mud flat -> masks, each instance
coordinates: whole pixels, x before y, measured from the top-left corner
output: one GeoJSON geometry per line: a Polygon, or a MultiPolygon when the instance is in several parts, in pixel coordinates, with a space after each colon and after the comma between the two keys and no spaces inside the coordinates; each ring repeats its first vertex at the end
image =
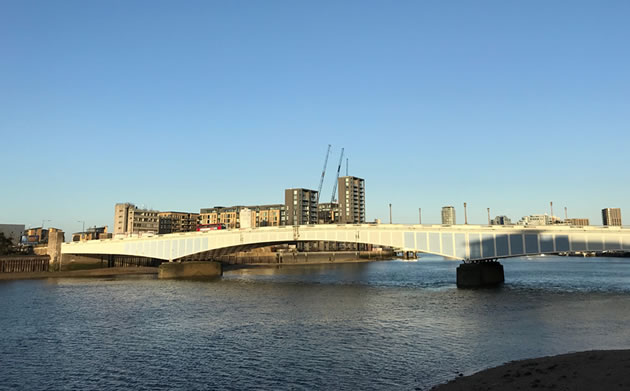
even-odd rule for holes
{"type": "Polygon", "coordinates": [[[485,370],[469,376],[461,376],[447,383],[431,388],[435,391],[446,391],[465,390],[469,391],[484,390],[519,390],[544,389],[581,391],[594,390],[630,390],[630,350],[600,350],[574,353],[511,362],[497,367],[485,370]]]}
{"type": "Polygon", "coordinates": [[[34,272],[12,273],[0,273],[0,280],[11,280],[34,279],[59,278],[76,278],[99,277],[108,277],[125,275],[153,274],[158,275],[158,268],[150,267],[116,267],[114,268],[106,268],[83,270],[52,272],[34,272]]]}

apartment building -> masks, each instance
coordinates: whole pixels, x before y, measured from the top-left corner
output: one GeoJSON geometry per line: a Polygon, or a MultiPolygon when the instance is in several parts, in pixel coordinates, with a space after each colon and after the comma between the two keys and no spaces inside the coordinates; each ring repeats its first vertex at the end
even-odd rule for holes
{"type": "Polygon", "coordinates": [[[159,234],[165,234],[179,232],[188,232],[195,231],[200,217],[199,213],[180,212],[168,211],[166,212],[158,212],[159,224],[159,234]]]}
{"type": "Polygon", "coordinates": [[[361,178],[350,176],[346,176],[338,178],[338,186],[340,223],[345,224],[357,224],[365,222],[365,181],[361,178]]]}
{"type": "Polygon", "coordinates": [[[569,219],[565,219],[564,222],[566,224],[580,226],[586,226],[590,225],[589,219],[587,218],[567,218],[569,219]]]}
{"type": "Polygon", "coordinates": [[[241,206],[236,206],[226,207],[218,206],[211,208],[204,208],[200,210],[198,224],[225,224],[227,228],[241,228],[241,211],[248,208],[252,213],[247,215],[251,220],[251,222],[242,226],[254,227],[281,226],[286,224],[285,205],[281,204],[269,204],[267,205],[241,206]]]}
{"type": "Polygon", "coordinates": [[[602,210],[602,220],[604,226],[621,226],[622,224],[621,212],[620,208],[606,208],[602,210]]]}
{"type": "Polygon", "coordinates": [[[159,233],[159,220],[158,211],[147,209],[142,209],[130,203],[119,203],[115,205],[114,228],[114,234],[131,234],[154,233],[159,233]]]}
{"type": "Polygon", "coordinates": [[[340,222],[340,208],[338,203],[320,203],[318,206],[318,224],[335,224],[340,222]]]}
{"type": "Polygon", "coordinates": [[[456,220],[455,209],[453,206],[446,206],[442,207],[441,215],[442,223],[444,225],[454,225],[456,224],[456,220]]]}
{"type": "Polygon", "coordinates": [[[100,227],[95,227],[89,228],[83,232],[72,233],[72,241],[81,241],[103,239],[107,239],[112,237],[112,234],[107,232],[108,226],[104,226],[100,227]]]}
{"type": "Polygon", "coordinates": [[[303,188],[295,188],[293,189],[285,189],[286,224],[287,225],[317,224],[318,220],[317,197],[317,191],[303,188]]]}

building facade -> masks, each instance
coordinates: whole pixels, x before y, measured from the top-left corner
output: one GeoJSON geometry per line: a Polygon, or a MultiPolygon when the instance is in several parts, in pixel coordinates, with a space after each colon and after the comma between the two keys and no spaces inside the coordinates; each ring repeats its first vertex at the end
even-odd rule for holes
{"type": "Polygon", "coordinates": [[[588,218],[569,218],[564,220],[565,224],[580,226],[586,226],[590,225],[590,223],[588,218]]]}
{"type": "Polygon", "coordinates": [[[286,224],[287,225],[294,225],[317,224],[318,220],[317,197],[317,191],[303,188],[296,188],[292,189],[285,189],[286,224]]]}
{"type": "Polygon", "coordinates": [[[167,211],[169,212],[158,212],[159,224],[159,234],[165,234],[179,232],[188,232],[195,231],[197,227],[200,215],[199,213],[179,212],[167,211]]]}
{"type": "Polygon", "coordinates": [[[219,206],[211,208],[204,208],[200,210],[199,219],[199,224],[225,224],[227,228],[279,226],[286,224],[285,204],[270,204],[268,205],[240,206],[223,207],[219,206]],[[246,214],[250,219],[250,223],[241,224],[241,211],[248,208],[252,214],[246,214]]]}
{"type": "Polygon", "coordinates": [[[83,232],[72,233],[72,241],[81,241],[103,239],[107,239],[112,237],[112,234],[107,232],[108,226],[101,227],[95,227],[89,228],[83,232]]]}
{"type": "Polygon", "coordinates": [[[318,224],[335,224],[340,223],[340,208],[338,203],[320,203],[318,206],[318,224]]]}
{"type": "Polygon", "coordinates": [[[546,215],[547,214],[543,215],[537,214],[539,215],[531,215],[522,217],[517,224],[520,225],[534,226],[543,225],[548,225],[552,224],[552,219],[550,216],[546,215]]]}
{"type": "Polygon", "coordinates": [[[141,209],[130,203],[120,203],[115,205],[114,228],[114,234],[131,234],[154,233],[159,233],[159,220],[158,211],[147,209],[141,209]]]}
{"type": "Polygon", "coordinates": [[[347,176],[338,178],[338,190],[339,212],[339,222],[343,224],[358,224],[365,223],[366,219],[365,212],[365,181],[361,178],[350,176],[347,176]]]}
{"type": "Polygon", "coordinates": [[[442,209],[441,213],[442,223],[444,225],[454,225],[456,224],[456,220],[455,209],[453,206],[443,206],[442,209]]]}
{"type": "Polygon", "coordinates": [[[621,226],[622,224],[621,212],[620,208],[606,208],[602,210],[602,221],[604,226],[621,226]]]}
{"type": "Polygon", "coordinates": [[[491,221],[491,225],[510,225],[512,224],[511,219],[506,216],[502,216],[497,216],[492,220],[491,221]]]}

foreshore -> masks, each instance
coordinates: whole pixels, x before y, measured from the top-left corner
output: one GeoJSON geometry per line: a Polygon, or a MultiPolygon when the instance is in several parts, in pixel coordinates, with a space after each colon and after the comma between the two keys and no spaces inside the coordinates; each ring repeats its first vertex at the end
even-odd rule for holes
{"type": "Polygon", "coordinates": [[[486,390],[490,391],[499,390],[507,391],[514,390],[537,389],[569,390],[573,391],[602,390],[630,390],[630,350],[596,350],[515,361],[493,368],[484,370],[469,376],[461,376],[445,384],[435,386],[431,391],[467,391],[486,390]]]}
{"type": "Polygon", "coordinates": [[[110,277],[124,275],[133,275],[152,274],[157,275],[158,269],[154,267],[116,267],[112,268],[103,268],[82,270],[66,271],[32,272],[6,273],[0,273],[0,281],[5,280],[43,279],[52,278],[78,278],[101,277],[110,277]]]}

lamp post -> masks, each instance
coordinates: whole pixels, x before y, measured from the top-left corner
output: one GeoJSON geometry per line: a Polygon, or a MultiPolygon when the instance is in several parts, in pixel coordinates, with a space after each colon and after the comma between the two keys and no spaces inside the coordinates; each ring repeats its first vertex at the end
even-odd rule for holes
{"type": "Polygon", "coordinates": [[[488,220],[488,225],[491,225],[490,208],[487,208],[488,220]]]}
{"type": "Polygon", "coordinates": [[[467,217],[467,204],[468,203],[464,202],[464,208],[465,218],[465,222],[466,226],[468,224],[467,217]]]}
{"type": "Polygon", "coordinates": [[[81,222],[82,224],[82,233],[86,232],[85,231],[85,221],[78,221],[76,222],[81,222]]]}
{"type": "Polygon", "coordinates": [[[420,226],[422,224],[421,213],[421,208],[419,208],[419,222],[420,226]]]}
{"type": "Polygon", "coordinates": [[[550,211],[551,215],[550,216],[550,221],[552,225],[554,223],[553,216],[553,203],[551,200],[550,205],[550,211]]]}
{"type": "Polygon", "coordinates": [[[41,227],[43,231],[45,223],[46,222],[50,222],[53,220],[47,219],[43,219],[42,221],[42,225],[41,227]]]}
{"type": "Polygon", "coordinates": [[[389,203],[389,221],[390,219],[389,223],[392,224],[392,205],[393,204],[389,203]]]}

